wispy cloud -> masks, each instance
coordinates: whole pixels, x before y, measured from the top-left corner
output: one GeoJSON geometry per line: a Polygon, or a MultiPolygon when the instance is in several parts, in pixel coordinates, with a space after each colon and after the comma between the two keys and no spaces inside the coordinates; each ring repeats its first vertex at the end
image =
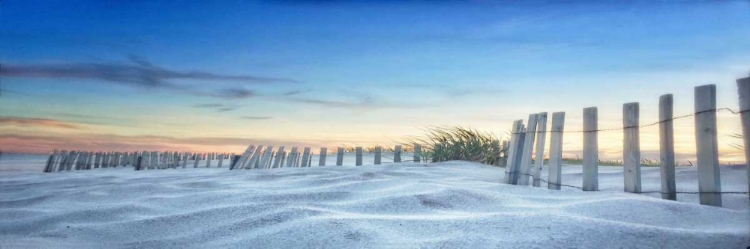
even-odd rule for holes
{"type": "Polygon", "coordinates": [[[192,106],[193,108],[206,109],[213,109],[218,112],[223,112],[232,111],[240,108],[242,106],[238,105],[229,105],[218,103],[210,103],[206,104],[197,104],[192,106]]]}
{"type": "Polygon", "coordinates": [[[38,127],[58,128],[73,129],[82,129],[82,127],[78,125],[58,120],[53,119],[37,118],[32,118],[10,117],[0,117],[0,126],[22,126],[29,127],[27,126],[38,127]]]}
{"type": "Polygon", "coordinates": [[[17,65],[5,63],[0,71],[0,76],[19,78],[75,79],[88,79],[111,83],[141,87],[156,88],[175,91],[194,95],[235,99],[243,99],[257,96],[255,91],[239,87],[224,88],[217,91],[207,91],[188,85],[172,82],[176,80],[221,81],[239,82],[252,85],[263,84],[298,83],[298,80],[287,78],[266,77],[250,75],[234,75],[195,70],[191,71],[185,71],[171,70],[156,66],[141,57],[131,55],[128,62],[66,63],[51,64],[17,65]]]}
{"type": "Polygon", "coordinates": [[[274,117],[264,116],[242,116],[239,118],[250,120],[266,120],[271,119],[274,117]]]}

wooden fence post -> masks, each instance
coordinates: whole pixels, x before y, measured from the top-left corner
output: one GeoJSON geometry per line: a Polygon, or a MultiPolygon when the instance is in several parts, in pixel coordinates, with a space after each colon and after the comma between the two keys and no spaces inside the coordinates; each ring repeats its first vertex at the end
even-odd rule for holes
{"type": "Polygon", "coordinates": [[[200,160],[200,155],[197,153],[195,153],[194,156],[194,168],[197,168],[200,160]]]}
{"type": "Polygon", "coordinates": [[[598,115],[598,111],[597,107],[590,107],[583,110],[583,117],[584,121],[583,126],[584,133],[583,138],[583,176],[583,182],[582,189],[585,191],[598,191],[598,115]]]}
{"type": "Polygon", "coordinates": [[[421,162],[421,145],[419,144],[414,144],[414,153],[413,157],[414,157],[413,161],[416,162],[421,162]]]}
{"type": "Polygon", "coordinates": [[[95,152],[91,151],[89,152],[88,153],[86,166],[86,170],[90,170],[92,168],[93,158],[93,153],[95,152]]]}
{"type": "MultiPolygon", "coordinates": [[[[236,160],[233,160],[230,164],[230,170],[232,170],[236,168],[238,168],[237,166],[239,165],[239,168],[242,168],[242,165],[249,155],[254,149],[255,146],[251,144],[250,146],[249,144],[245,151],[241,154],[240,158],[236,160]]],[[[234,154],[233,152],[233,157],[231,158],[234,158],[234,154]]]]}
{"type": "Polygon", "coordinates": [[[394,148],[394,156],[393,154],[394,163],[396,163],[401,162],[401,158],[402,146],[400,145],[396,145],[394,148]]]}
{"type": "Polygon", "coordinates": [[[102,154],[101,152],[96,152],[95,154],[94,167],[95,169],[100,167],[101,160],[102,154]]]}
{"type": "Polygon", "coordinates": [[[135,171],[138,171],[142,170],[142,158],[143,160],[142,156],[137,156],[137,158],[135,164],[135,168],[134,166],[135,171]]]}
{"type": "Polygon", "coordinates": [[[343,164],[344,148],[339,147],[338,149],[337,147],[337,157],[336,166],[342,166],[343,164]]]}
{"type": "Polygon", "coordinates": [[[673,129],[673,98],[672,94],[667,94],[660,96],[659,106],[660,148],[660,162],[661,184],[661,194],[663,199],[676,200],[675,164],[675,159],[673,129]]]}
{"type": "Polygon", "coordinates": [[[699,86],[695,88],[695,121],[696,143],[699,189],[699,195],[700,203],[704,205],[721,206],[722,204],[720,176],[718,157],[718,146],[716,124],[716,88],[714,84],[709,85],[699,86]]]}
{"type": "Polygon", "coordinates": [[[325,166],[327,153],[327,148],[322,148],[320,149],[319,162],[319,166],[325,166]]]}
{"type": "Polygon", "coordinates": [[[57,149],[56,149],[52,151],[49,156],[46,164],[44,169],[43,170],[44,173],[48,173],[50,172],[52,167],[54,167],[55,157],[57,153],[57,149]]]}
{"type": "Polygon", "coordinates": [[[496,166],[500,166],[500,153],[501,149],[500,146],[500,141],[498,140],[493,140],[492,143],[492,159],[493,157],[492,165],[496,166]]]}
{"type": "Polygon", "coordinates": [[[529,181],[530,171],[532,160],[533,152],[534,146],[533,148],[536,133],[538,114],[530,114],[529,117],[528,122],[523,149],[522,157],[520,159],[520,170],[518,180],[518,185],[528,185],[529,181]]]}
{"type": "Polygon", "coordinates": [[[746,170],[748,181],[748,192],[750,192],[750,112],[750,91],[750,77],[739,79],[738,78],[737,83],[739,95],[739,102],[742,125],[744,146],[744,150],[746,159],[746,170]]]}
{"type": "Polygon", "coordinates": [[[258,168],[262,169],[266,169],[268,165],[272,155],[274,146],[268,146],[264,152],[262,156],[258,165],[258,168]]]}
{"type": "Polygon", "coordinates": [[[355,148],[355,166],[360,166],[362,165],[362,161],[363,151],[362,147],[359,147],[359,146],[355,148]]]}
{"type": "Polygon", "coordinates": [[[294,156],[297,152],[298,148],[293,146],[289,154],[287,154],[286,161],[286,166],[284,167],[294,167],[294,156]]]}
{"type": "Polygon", "coordinates": [[[509,184],[513,184],[513,180],[515,178],[517,171],[514,167],[516,158],[515,155],[517,150],[516,146],[518,143],[519,137],[518,135],[521,131],[522,120],[514,120],[511,130],[511,138],[510,145],[508,149],[508,159],[506,162],[506,167],[504,183],[509,184]]]}
{"type": "Polygon", "coordinates": [[[374,149],[374,164],[377,165],[381,164],[382,151],[382,147],[380,146],[376,146],[374,149]]]}
{"type": "Polygon", "coordinates": [[[263,145],[258,145],[255,149],[254,153],[251,156],[249,160],[245,166],[243,167],[246,169],[254,169],[258,167],[258,162],[261,156],[261,153],[264,147],[263,145]]]}
{"type": "Polygon", "coordinates": [[[556,112],[552,114],[551,135],[549,156],[548,189],[561,190],[561,174],[562,158],[565,112],[556,112]]]}
{"type": "Polygon", "coordinates": [[[310,158],[310,154],[311,148],[309,147],[304,147],[301,163],[300,167],[308,167],[310,158]]]}
{"type": "Polygon", "coordinates": [[[284,154],[285,152],[285,146],[280,146],[277,151],[277,152],[272,168],[278,168],[283,167],[282,163],[284,154]]]}
{"type": "Polygon", "coordinates": [[[533,181],[532,185],[535,187],[540,187],[541,181],[541,173],[544,163],[544,154],[546,135],[547,112],[543,112],[538,114],[537,127],[537,133],[538,135],[536,140],[537,142],[536,147],[535,166],[532,171],[532,175],[533,181]]]}
{"type": "Polygon", "coordinates": [[[641,159],[640,147],[639,124],[639,103],[635,102],[631,103],[627,103],[623,105],[623,131],[624,135],[623,156],[624,192],[638,193],[642,192],[641,183],[641,167],[640,163],[641,159]]]}
{"type": "Polygon", "coordinates": [[[216,167],[221,168],[223,163],[223,162],[225,155],[226,154],[221,154],[219,155],[219,159],[218,166],[216,167]]]}
{"type": "Polygon", "coordinates": [[[212,153],[208,153],[206,157],[206,168],[210,168],[212,157],[212,153]]]}

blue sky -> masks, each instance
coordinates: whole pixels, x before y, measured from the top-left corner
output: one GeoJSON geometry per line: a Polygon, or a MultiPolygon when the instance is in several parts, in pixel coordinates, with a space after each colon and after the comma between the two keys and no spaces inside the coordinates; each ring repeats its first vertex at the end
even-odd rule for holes
{"type": "MultiPolygon", "coordinates": [[[[37,145],[17,146],[26,150],[44,151],[66,143],[45,141],[81,141],[67,145],[97,149],[128,149],[149,146],[170,149],[213,150],[239,150],[248,142],[321,146],[386,144],[408,135],[418,135],[426,125],[463,125],[503,135],[514,119],[524,119],[534,111],[567,111],[569,127],[579,128],[582,107],[599,106],[602,126],[620,125],[622,103],[640,101],[643,122],[655,120],[659,94],[675,93],[676,114],[692,112],[692,87],[713,82],[719,89],[719,106],[737,107],[734,80],[750,72],[750,3],[743,1],[535,1],[521,3],[504,1],[274,1],[254,2],[222,1],[218,3],[134,1],[123,2],[77,1],[4,1],[0,2],[0,61],[4,65],[0,111],[7,121],[0,129],[7,142],[38,141],[37,145]],[[77,129],[30,124],[39,119],[79,125],[77,129]]],[[[720,115],[720,125],[728,135],[740,129],[736,117],[720,115]]],[[[616,158],[620,133],[602,137],[616,158]]],[[[683,144],[683,153],[690,154],[690,125],[685,125],[683,144]]],[[[572,154],[580,148],[580,139],[570,135],[565,141],[572,154]]],[[[642,147],[653,149],[653,133],[645,130],[642,147]]]]}

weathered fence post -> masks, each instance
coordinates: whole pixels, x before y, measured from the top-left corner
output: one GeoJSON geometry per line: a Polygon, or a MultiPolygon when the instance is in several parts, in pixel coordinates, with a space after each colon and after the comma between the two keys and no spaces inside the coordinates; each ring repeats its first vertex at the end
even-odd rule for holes
{"type": "Polygon", "coordinates": [[[198,153],[194,153],[194,168],[197,168],[200,160],[200,155],[198,153]]]}
{"type": "Polygon", "coordinates": [[[397,144],[394,148],[394,156],[393,154],[394,163],[402,162],[401,161],[402,146],[397,144]]]}
{"type": "Polygon", "coordinates": [[[274,146],[268,146],[264,152],[262,156],[258,165],[258,168],[262,169],[266,169],[268,165],[272,155],[274,146]]]}
{"type": "Polygon", "coordinates": [[[750,192],[750,112],[750,91],[750,77],[739,79],[738,78],[737,83],[739,95],[739,103],[740,109],[739,109],[741,117],[743,134],[744,145],[744,149],[746,160],[746,171],[748,179],[748,192],[750,192]]]}
{"type": "Polygon", "coordinates": [[[362,147],[356,147],[355,150],[355,166],[360,166],[362,165],[362,161],[363,151],[362,147]]]}
{"type": "Polygon", "coordinates": [[[319,162],[319,166],[325,166],[327,153],[327,148],[322,148],[320,149],[319,162]]]}
{"type": "Polygon", "coordinates": [[[722,205],[720,175],[718,157],[718,146],[716,124],[716,88],[714,84],[709,85],[699,86],[695,88],[695,121],[696,143],[699,189],[699,195],[700,203],[704,205],[720,206],[722,205]]]}
{"type": "Polygon", "coordinates": [[[258,166],[258,162],[261,156],[261,153],[264,147],[263,145],[258,145],[255,149],[254,153],[251,156],[248,162],[244,166],[245,169],[254,169],[258,166]]]}
{"type": "Polygon", "coordinates": [[[673,121],[673,98],[672,94],[665,94],[660,97],[659,105],[660,139],[660,162],[661,184],[661,194],[663,199],[676,200],[675,164],[673,121]]]}
{"type": "Polygon", "coordinates": [[[134,166],[135,171],[140,171],[142,168],[142,156],[137,156],[137,157],[135,164],[135,168],[134,166]]]}
{"type": "Polygon", "coordinates": [[[498,140],[493,140],[492,143],[492,150],[493,160],[492,165],[496,166],[500,166],[500,153],[501,149],[500,146],[500,141],[498,140]]]}
{"type": "Polygon", "coordinates": [[[530,114],[529,117],[528,122],[523,149],[523,153],[520,159],[521,164],[520,169],[518,180],[518,185],[528,185],[532,160],[533,153],[532,152],[536,133],[538,114],[530,114]]]}
{"type": "Polygon", "coordinates": [[[416,162],[421,162],[421,145],[419,144],[414,144],[414,150],[413,161],[416,162]]]}
{"type": "Polygon", "coordinates": [[[377,165],[381,164],[382,151],[382,147],[380,146],[376,146],[374,149],[374,164],[377,165]]]}
{"type": "Polygon", "coordinates": [[[212,157],[212,153],[208,153],[206,157],[206,168],[210,168],[211,162],[213,155],[212,157]]]}
{"type": "Polygon", "coordinates": [[[342,166],[343,164],[344,148],[339,147],[338,149],[337,147],[337,157],[336,166],[342,166]]]}
{"type": "Polygon", "coordinates": [[[287,154],[286,161],[286,166],[284,167],[294,167],[294,156],[297,152],[297,147],[292,147],[292,148],[289,154],[287,154]]]}
{"type": "Polygon", "coordinates": [[[537,132],[538,134],[536,147],[535,166],[532,171],[533,185],[535,187],[540,187],[541,181],[541,171],[543,167],[544,163],[544,151],[546,136],[547,112],[543,112],[538,114],[537,126],[538,126],[537,132]]]}
{"type": "Polygon", "coordinates": [[[625,192],[638,193],[642,192],[641,183],[641,169],[640,160],[641,162],[639,127],[639,103],[635,102],[631,103],[627,103],[623,105],[623,134],[624,132],[623,157],[624,188],[625,192]]]}
{"type": "Polygon", "coordinates": [[[583,120],[584,118],[583,129],[584,132],[583,137],[583,182],[582,189],[585,191],[598,191],[598,111],[597,107],[590,107],[583,110],[583,120]]]}
{"type": "Polygon", "coordinates": [[[226,154],[221,154],[219,155],[219,159],[218,166],[216,167],[221,168],[223,163],[223,162],[225,155],[226,154]]]}
{"type": "Polygon", "coordinates": [[[278,168],[283,167],[282,163],[285,150],[285,146],[280,146],[277,152],[272,168],[278,168]]]}
{"type": "Polygon", "coordinates": [[[565,112],[556,112],[552,114],[551,135],[549,155],[548,189],[561,190],[561,174],[563,143],[565,112]]]}
{"type": "Polygon", "coordinates": [[[234,160],[234,152],[232,155],[232,160],[230,164],[230,170],[237,168],[238,164],[240,167],[238,168],[241,168],[243,163],[249,155],[253,150],[254,149],[254,145],[251,144],[250,146],[249,144],[245,151],[241,154],[240,158],[234,160]]]}
{"type": "Polygon", "coordinates": [[[509,184],[513,184],[513,180],[517,172],[518,171],[514,168],[515,162],[515,154],[517,150],[516,146],[518,143],[519,138],[518,134],[520,133],[521,127],[523,120],[514,120],[511,130],[511,140],[510,145],[508,149],[508,159],[506,163],[506,167],[504,183],[509,184]]]}
{"type": "Polygon", "coordinates": [[[55,158],[55,157],[57,153],[57,148],[50,153],[50,154],[44,169],[43,172],[45,173],[49,173],[54,166],[55,158]]]}
{"type": "Polygon", "coordinates": [[[308,167],[310,158],[310,154],[311,148],[309,147],[304,147],[301,164],[300,167],[308,167]]]}

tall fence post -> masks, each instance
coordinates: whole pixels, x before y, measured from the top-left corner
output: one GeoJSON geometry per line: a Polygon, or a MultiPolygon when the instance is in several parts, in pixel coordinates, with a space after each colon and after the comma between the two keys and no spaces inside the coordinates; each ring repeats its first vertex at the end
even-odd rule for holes
{"type": "Polygon", "coordinates": [[[748,192],[750,192],[750,113],[748,113],[750,110],[750,77],[739,79],[738,78],[737,83],[739,95],[739,103],[740,109],[739,109],[741,117],[743,134],[744,145],[744,149],[746,160],[746,171],[748,179],[748,192]]]}
{"type": "Polygon", "coordinates": [[[639,124],[639,103],[635,102],[631,103],[627,103],[623,105],[623,136],[624,134],[623,155],[624,192],[638,193],[642,192],[641,183],[641,167],[640,163],[641,159],[640,147],[639,124]]]}
{"type": "Polygon", "coordinates": [[[319,162],[319,166],[325,166],[327,153],[327,148],[322,148],[320,149],[319,162]]]}
{"type": "Polygon", "coordinates": [[[548,189],[561,190],[561,177],[562,155],[565,113],[563,112],[556,112],[552,114],[550,149],[549,154],[548,189]]]}
{"type": "Polygon", "coordinates": [[[533,146],[536,133],[538,114],[529,114],[528,124],[524,141],[523,151],[522,155],[520,159],[520,171],[518,175],[518,185],[528,185],[529,181],[530,171],[532,160],[533,153],[532,152],[534,148],[533,146]]]}
{"type": "Polygon", "coordinates": [[[514,120],[511,130],[511,137],[510,144],[508,150],[508,158],[506,162],[506,166],[505,177],[504,183],[509,184],[513,184],[513,180],[518,170],[514,168],[515,164],[516,156],[515,156],[517,149],[516,147],[518,143],[519,137],[518,135],[521,131],[522,120],[514,120]]]}
{"type": "Polygon", "coordinates": [[[540,187],[541,181],[541,173],[544,163],[544,151],[546,136],[547,112],[543,112],[538,114],[537,127],[538,125],[537,132],[538,136],[536,140],[537,142],[536,147],[535,166],[532,171],[533,185],[535,187],[540,187]]]}
{"type": "Polygon", "coordinates": [[[416,162],[421,162],[421,145],[419,144],[414,144],[414,150],[413,161],[416,162]]]}
{"type": "Polygon", "coordinates": [[[309,163],[310,156],[310,152],[311,148],[309,147],[305,147],[303,151],[302,161],[301,162],[301,166],[299,167],[308,167],[309,163]]]}
{"type": "Polygon", "coordinates": [[[259,162],[258,167],[258,168],[263,169],[267,169],[267,168],[269,164],[269,160],[271,160],[274,146],[268,146],[264,152],[259,162]]]}
{"type": "Polygon", "coordinates": [[[337,155],[336,166],[341,166],[343,165],[344,149],[345,148],[338,147],[337,150],[337,155]]]}
{"type": "Polygon", "coordinates": [[[233,159],[233,160],[230,165],[230,170],[232,170],[236,168],[239,168],[237,167],[238,165],[241,169],[243,165],[242,166],[243,163],[249,155],[254,150],[255,146],[253,145],[248,145],[248,146],[245,151],[241,154],[240,158],[236,160],[233,159]]]}
{"type": "Polygon", "coordinates": [[[394,153],[393,157],[394,163],[402,162],[401,161],[402,146],[397,144],[394,148],[394,153]]]}
{"type": "Polygon", "coordinates": [[[673,121],[673,98],[672,94],[666,94],[661,96],[659,101],[660,143],[660,162],[661,184],[661,194],[663,199],[676,200],[675,164],[674,140],[673,121]]]}
{"type": "Polygon", "coordinates": [[[263,150],[264,146],[262,145],[258,145],[247,163],[244,168],[247,169],[255,169],[258,165],[258,161],[259,161],[262,154],[261,154],[263,150]]]}
{"type": "Polygon", "coordinates": [[[277,151],[272,167],[273,168],[278,168],[283,167],[282,163],[284,154],[285,152],[285,146],[280,146],[277,151]]]}
{"type": "Polygon", "coordinates": [[[721,206],[722,204],[721,192],[720,175],[718,157],[718,146],[716,124],[716,88],[714,84],[709,85],[699,86],[695,88],[695,121],[696,143],[699,189],[699,195],[700,203],[704,205],[721,206]]]}
{"type": "Polygon", "coordinates": [[[584,133],[583,140],[583,182],[582,189],[585,191],[598,191],[598,115],[598,111],[596,107],[590,107],[583,110],[583,116],[584,122],[583,126],[584,133]]]}
{"type": "Polygon", "coordinates": [[[374,150],[374,164],[377,165],[381,164],[382,151],[382,147],[380,146],[376,146],[374,150]]]}
{"type": "Polygon", "coordinates": [[[356,147],[355,150],[355,166],[361,166],[362,164],[363,148],[361,147],[356,147]]]}

